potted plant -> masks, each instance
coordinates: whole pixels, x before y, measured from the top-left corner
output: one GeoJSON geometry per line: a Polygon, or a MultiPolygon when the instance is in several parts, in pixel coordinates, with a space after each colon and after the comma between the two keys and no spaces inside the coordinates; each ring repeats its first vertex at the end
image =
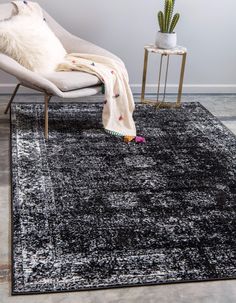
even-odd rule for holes
{"type": "Polygon", "coordinates": [[[158,14],[158,21],[160,29],[157,34],[156,41],[156,45],[158,48],[167,49],[171,49],[177,46],[177,35],[174,31],[175,28],[178,22],[180,17],[180,13],[176,13],[173,17],[174,6],[175,4],[175,0],[165,0],[165,3],[164,12],[160,11],[158,14]]]}

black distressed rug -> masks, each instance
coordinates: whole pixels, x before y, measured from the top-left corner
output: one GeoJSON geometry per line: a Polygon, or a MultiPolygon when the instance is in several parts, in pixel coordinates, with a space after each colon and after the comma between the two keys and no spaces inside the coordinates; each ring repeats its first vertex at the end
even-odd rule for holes
{"type": "Polygon", "coordinates": [[[193,281],[236,278],[236,137],[204,108],[200,104],[189,103],[183,105],[183,109],[163,110],[156,111],[153,107],[137,105],[135,117],[139,134],[146,137],[147,143],[139,145],[132,143],[127,145],[120,139],[103,132],[101,122],[102,104],[50,104],[50,140],[45,144],[43,132],[43,105],[16,104],[12,109],[12,154],[13,278],[12,294],[21,294],[79,290],[193,281]]]}

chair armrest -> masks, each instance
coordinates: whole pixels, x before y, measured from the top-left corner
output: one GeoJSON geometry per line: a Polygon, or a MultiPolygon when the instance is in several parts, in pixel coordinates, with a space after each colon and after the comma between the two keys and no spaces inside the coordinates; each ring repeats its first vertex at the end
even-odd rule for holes
{"type": "Polygon", "coordinates": [[[63,94],[54,84],[39,74],[31,71],[27,69],[13,59],[8,56],[4,54],[0,53],[0,69],[14,76],[23,84],[27,84],[30,86],[36,87],[54,95],[62,96],[63,94]]]}

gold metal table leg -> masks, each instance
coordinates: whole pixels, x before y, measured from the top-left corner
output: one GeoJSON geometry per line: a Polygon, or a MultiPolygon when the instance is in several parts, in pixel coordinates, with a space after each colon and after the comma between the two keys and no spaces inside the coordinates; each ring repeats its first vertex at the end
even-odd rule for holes
{"type": "MultiPolygon", "coordinates": [[[[158,97],[156,106],[157,110],[159,108],[166,108],[167,105],[165,103],[166,95],[167,85],[168,77],[169,65],[170,57],[168,54],[167,57],[166,69],[165,78],[164,89],[162,101],[159,101],[159,94],[158,97]]],[[[161,59],[161,63],[162,65],[162,61],[161,59]]]]}
{"type": "Polygon", "coordinates": [[[165,78],[164,91],[163,98],[163,102],[165,102],[166,95],[167,85],[168,75],[169,67],[169,63],[170,57],[171,56],[167,55],[167,59],[166,72],[165,78]]]}
{"type": "Polygon", "coordinates": [[[162,74],[163,57],[165,55],[161,55],[160,63],[159,72],[158,82],[157,97],[157,102],[159,101],[160,91],[161,78],[162,74]]]}
{"type": "Polygon", "coordinates": [[[182,56],[182,63],[180,77],[178,93],[177,101],[176,106],[179,107],[181,106],[181,102],[182,96],[183,85],[185,69],[187,54],[188,53],[184,53],[182,56]]]}
{"type": "Polygon", "coordinates": [[[147,72],[148,58],[148,52],[145,48],[144,59],[144,64],[143,73],[142,86],[141,101],[143,104],[144,102],[145,97],[146,81],[147,72]]]}

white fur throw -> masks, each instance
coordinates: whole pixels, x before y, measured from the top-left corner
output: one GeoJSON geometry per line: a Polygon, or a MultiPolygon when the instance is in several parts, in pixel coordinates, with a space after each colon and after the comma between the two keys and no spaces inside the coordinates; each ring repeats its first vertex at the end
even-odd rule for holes
{"type": "Polygon", "coordinates": [[[17,13],[9,19],[0,22],[0,52],[1,52],[11,57],[30,70],[40,73],[46,73],[55,70],[58,64],[62,62],[66,54],[66,51],[59,40],[48,26],[43,16],[43,13],[40,7],[37,3],[25,1],[13,1],[12,3],[17,7],[17,13]]]}

